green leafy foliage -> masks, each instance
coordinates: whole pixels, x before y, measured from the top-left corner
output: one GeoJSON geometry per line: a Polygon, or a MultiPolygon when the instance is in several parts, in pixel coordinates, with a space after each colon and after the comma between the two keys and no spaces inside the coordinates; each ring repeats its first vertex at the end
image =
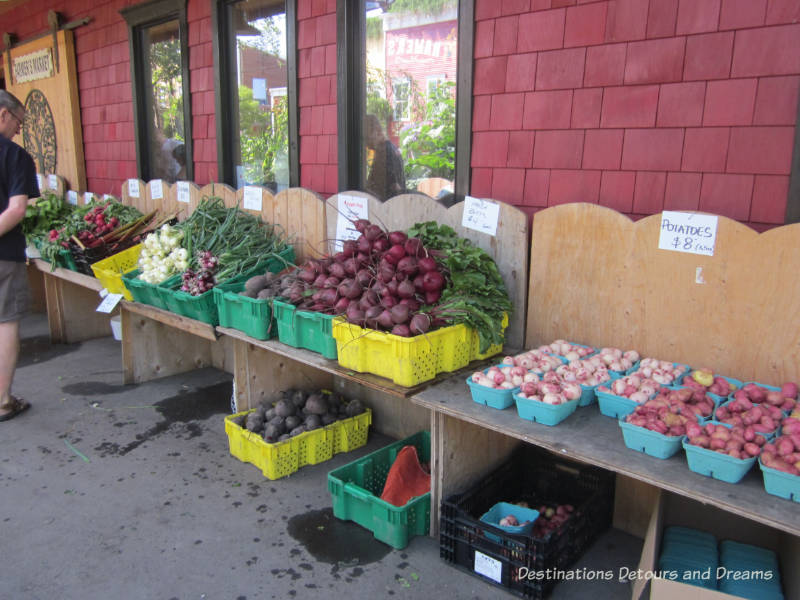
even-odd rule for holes
{"type": "Polygon", "coordinates": [[[278,97],[271,109],[263,106],[253,98],[253,91],[245,86],[239,86],[239,109],[241,153],[245,180],[250,183],[262,185],[268,182],[276,182],[276,171],[280,169],[279,160],[288,160],[288,105],[285,97],[278,97]]]}
{"type": "Polygon", "coordinates": [[[71,205],[67,203],[59,196],[51,191],[44,191],[41,196],[34,203],[27,205],[25,217],[22,222],[22,230],[27,239],[32,239],[47,234],[51,230],[60,225],[73,209],[71,205]]]}
{"type": "Polygon", "coordinates": [[[503,343],[503,320],[514,309],[494,260],[482,249],[475,246],[468,240],[457,235],[451,227],[429,221],[416,224],[407,231],[409,237],[419,237],[427,249],[435,251],[435,259],[446,270],[448,282],[436,307],[432,312],[438,317],[452,324],[463,323],[472,328],[479,334],[480,352],[485,352],[490,345],[503,343]]]}

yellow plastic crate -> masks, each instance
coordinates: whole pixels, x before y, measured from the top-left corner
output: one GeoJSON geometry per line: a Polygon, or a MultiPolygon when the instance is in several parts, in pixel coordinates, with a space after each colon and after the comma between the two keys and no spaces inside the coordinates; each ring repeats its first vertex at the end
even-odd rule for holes
{"type": "MultiPolygon", "coordinates": [[[[333,323],[332,333],[337,343],[338,362],[343,367],[362,373],[366,372],[388,378],[398,385],[410,387],[432,379],[442,372],[451,372],[467,366],[472,360],[489,357],[502,351],[502,345],[493,345],[484,353],[479,353],[479,342],[477,333],[462,324],[441,328],[422,335],[407,338],[357,326],[349,323],[339,316],[333,323]]],[[[507,326],[508,318],[504,318],[503,330],[507,326]]]]}
{"type": "Polygon", "coordinates": [[[229,449],[232,455],[243,462],[252,464],[261,470],[264,476],[272,480],[278,479],[294,473],[303,466],[318,464],[330,459],[336,453],[349,451],[367,444],[367,431],[371,422],[371,412],[368,408],[362,415],[336,422],[328,426],[298,435],[282,442],[270,444],[264,441],[263,437],[237,425],[232,421],[235,417],[248,414],[253,410],[238,413],[225,418],[225,429],[229,442],[229,449]]]}
{"type": "Polygon", "coordinates": [[[133,299],[131,294],[125,285],[121,275],[136,270],[138,261],[142,248],[142,244],[137,244],[123,251],[96,262],[91,265],[92,270],[95,276],[110,293],[114,293],[123,294],[124,298],[130,301],[133,299]]]}

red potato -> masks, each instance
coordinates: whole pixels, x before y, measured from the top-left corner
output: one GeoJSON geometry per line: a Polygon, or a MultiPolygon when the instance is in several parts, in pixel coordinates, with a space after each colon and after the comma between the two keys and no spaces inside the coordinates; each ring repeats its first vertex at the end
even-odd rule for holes
{"type": "Polygon", "coordinates": [[[697,415],[691,411],[685,409],[681,403],[670,404],[662,394],[636,407],[633,412],[625,418],[626,422],[672,437],[685,435],[691,430],[698,435],[701,431],[697,419],[697,415]],[[694,425],[694,430],[690,427],[694,425]]]}
{"type": "Polygon", "coordinates": [[[687,431],[687,439],[690,444],[720,452],[736,458],[743,459],[751,458],[760,455],[766,443],[766,437],[756,434],[751,441],[746,441],[743,428],[739,426],[728,427],[722,424],[708,423],[701,429],[702,433],[697,433],[696,427],[687,431]]]}

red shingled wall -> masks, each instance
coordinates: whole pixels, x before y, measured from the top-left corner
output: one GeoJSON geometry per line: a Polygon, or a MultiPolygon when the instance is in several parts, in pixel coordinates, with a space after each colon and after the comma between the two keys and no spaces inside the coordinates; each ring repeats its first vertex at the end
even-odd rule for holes
{"type": "Polygon", "coordinates": [[[476,0],[472,173],[471,195],[511,202],[529,213],[560,203],[578,201],[601,203],[636,218],[664,210],[696,209],[725,215],[761,229],[784,223],[800,82],[800,1],[791,0],[476,0]]]}
{"type": "Polygon", "coordinates": [[[337,165],[338,161],[337,112],[336,0],[297,0],[298,87],[300,174],[300,185],[326,196],[337,193],[337,165]]]}

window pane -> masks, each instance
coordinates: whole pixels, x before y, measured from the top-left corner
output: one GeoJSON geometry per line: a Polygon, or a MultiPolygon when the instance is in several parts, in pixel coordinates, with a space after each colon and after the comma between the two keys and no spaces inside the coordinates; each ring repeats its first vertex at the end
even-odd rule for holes
{"type": "Polygon", "coordinates": [[[171,183],[186,178],[186,162],[182,73],[181,48],[179,33],[179,21],[173,20],[143,29],[144,47],[147,58],[149,89],[145,95],[147,106],[147,134],[150,141],[150,179],[162,179],[171,183]]]}
{"type": "Polygon", "coordinates": [[[396,0],[392,3],[366,1],[366,112],[363,131],[366,150],[365,189],[383,200],[407,190],[419,190],[434,196],[453,191],[455,168],[455,140],[458,4],[457,0],[429,0],[424,9],[419,8],[419,0],[396,0]]]}
{"type": "Polygon", "coordinates": [[[236,90],[237,127],[234,147],[237,185],[254,184],[270,187],[275,192],[289,186],[288,137],[287,55],[285,6],[283,1],[247,0],[232,6],[231,21],[235,33],[236,79],[231,87],[236,90]]]}

